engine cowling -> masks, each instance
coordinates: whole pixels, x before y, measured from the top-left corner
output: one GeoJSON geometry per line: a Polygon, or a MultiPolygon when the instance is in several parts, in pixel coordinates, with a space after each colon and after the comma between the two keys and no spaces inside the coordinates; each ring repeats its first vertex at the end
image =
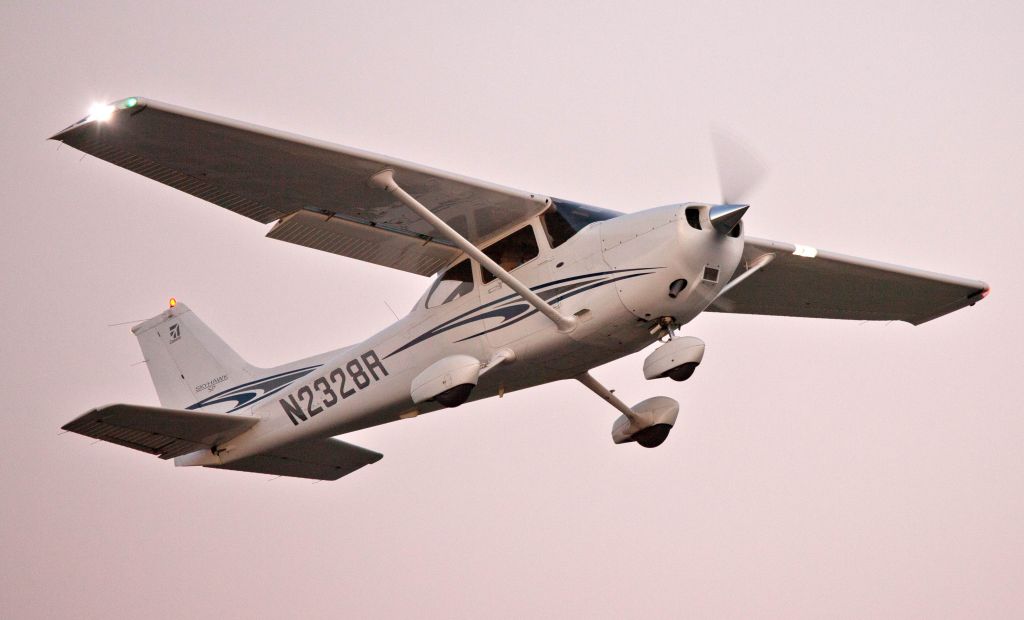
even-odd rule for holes
{"type": "Polygon", "coordinates": [[[633,274],[641,274],[643,268],[653,268],[651,272],[633,277],[617,279],[616,288],[623,306],[642,321],[656,321],[660,317],[672,317],[677,325],[686,324],[712,303],[731,278],[742,258],[744,243],[741,224],[734,224],[729,233],[722,233],[711,219],[712,204],[687,203],[656,208],[625,215],[601,223],[600,228],[603,257],[609,266],[626,274],[626,270],[636,270],[633,274]]]}

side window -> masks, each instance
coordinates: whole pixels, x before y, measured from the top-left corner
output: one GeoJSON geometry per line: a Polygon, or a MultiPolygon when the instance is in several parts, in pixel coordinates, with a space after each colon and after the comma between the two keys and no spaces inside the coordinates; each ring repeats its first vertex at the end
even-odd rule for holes
{"type": "MultiPolygon", "coordinates": [[[[533,227],[528,225],[486,248],[483,252],[505,270],[510,271],[524,263],[538,256],[539,250],[533,227]]],[[[490,282],[495,277],[486,270],[482,268],[483,283],[490,282]]]]}
{"type": "Polygon", "coordinates": [[[427,298],[426,307],[431,308],[439,306],[459,298],[473,291],[473,278],[470,260],[463,260],[443,273],[434,284],[427,298]]]}
{"type": "Polygon", "coordinates": [[[591,223],[611,219],[622,214],[617,212],[558,199],[552,199],[553,205],[541,216],[552,248],[558,247],[578,232],[591,223]]]}

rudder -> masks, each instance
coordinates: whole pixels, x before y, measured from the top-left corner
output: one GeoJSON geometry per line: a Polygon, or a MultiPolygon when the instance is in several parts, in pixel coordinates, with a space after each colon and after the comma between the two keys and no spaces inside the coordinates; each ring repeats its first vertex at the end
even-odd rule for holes
{"type": "Polygon", "coordinates": [[[184,304],[178,303],[160,314],[133,327],[132,331],[138,339],[160,402],[165,408],[186,409],[211,393],[249,381],[257,377],[260,371],[246,362],[204,323],[184,304]]]}

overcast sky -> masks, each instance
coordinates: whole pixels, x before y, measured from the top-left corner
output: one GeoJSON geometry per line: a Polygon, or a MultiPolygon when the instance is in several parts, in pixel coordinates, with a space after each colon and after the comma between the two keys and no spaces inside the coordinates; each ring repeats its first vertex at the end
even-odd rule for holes
{"type": "Polygon", "coordinates": [[[1024,491],[1020,244],[1024,193],[1024,6],[1019,2],[683,3],[325,3],[258,9],[251,3],[5,3],[0,4],[2,259],[0,483],[0,615],[5,618],[498,617],[1006,617],[1024,614],[1024,491]],[[267,227],[44,139],[84,115],[91,103],[137,95],[387,154],[515,187],[629,212],[669,203],[718,197],[707,128],[723,126],[756,148],[772,173],[750,198],[748,233],[988,281],[994,292],[982,303],[920,327],[715,314],[698,317],[684,332],[707,341],[706,361],[688,383],[642,380],[643,352],[593,371],[629,403],[662,393],[681,401],[680,422],[663,447],[613,446],[609,434],[617,413],[577,383],[554,384],[346,436],[386,458],[336,483],[318,483],[225,471],[185,469],[131,450],[58,431],[61,425],[96,405],[115,402],[158,404],[140,352],[125,322],[156,315],[174,294],[256,365],[272,365],[364,339],[413,304],[427,284],[423,278],[263,238],[267,227]]]}

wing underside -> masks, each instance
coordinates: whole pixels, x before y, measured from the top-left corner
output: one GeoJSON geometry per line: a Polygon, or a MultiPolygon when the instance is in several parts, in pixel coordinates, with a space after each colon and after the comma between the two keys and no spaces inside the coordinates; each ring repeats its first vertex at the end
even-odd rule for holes
{"type": "Polygon", "coordinates": [[[475,245],[508,231],[545,209],[550,199],[388,157],[244,123],[141,98],[130,98],[111,106],[111,115],[103,120],[86,118],[52,137],[82,151],[265,224],[281,220],[268,236],[424,275],[434,273],[459,254],[447,241],[434,238],[434,229],[389,194],[367,185],[367,178],[390,167],[404,188],[475,245]]]}
{"type": "Polygon", "coordinates": [[[775,254],[772,262],[749,277],[714,302],[709,310],[719,312],[818,318],[869,320],[899,320],[918,325],[979,301],[988,292],[988,285],[981,281],[939,274],[766,239],[747,238],[741,267],[734,273],[734,279],[742,275],[747,267],[766,254],[775,254]]]}

